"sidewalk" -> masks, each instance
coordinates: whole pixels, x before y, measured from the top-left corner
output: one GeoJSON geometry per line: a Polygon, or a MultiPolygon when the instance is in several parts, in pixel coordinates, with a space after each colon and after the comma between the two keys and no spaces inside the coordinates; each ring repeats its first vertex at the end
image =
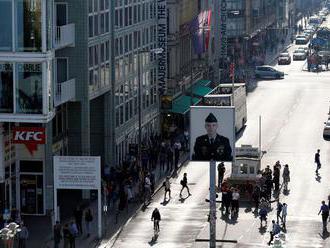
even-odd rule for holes
{"type": "MultiPolygon", "coordinates": [[[[136,201],[129,203],[128,208],[120,213],[116,224],[116,211],[115,207],[111,207],[108,211],[106,215],[103,213],[102,223],[103,229],[103,237],[100,241],[97,237],[97,202],[96,200],[90,203],[89,208],[91,208],[93,215],[93,220],[91,230],[91,235],[88,239],[85,233],[80,237],[76,238],[76,247],[83,248],[87,248],[98,247],[103,240],[109,240],[119,234],[124,225],[135,215],[142,209],[143,205],[139,199],[136,199],[136,201]]],[[[53,236],[50,218],[42,217],[38,220],[35,219],[39,217],[31,217],[31,221],[27,218],[26,222],[30,232],[30,238],[27,243],[27,247],[39,248],[50,248],[54,247],[53,236]]],[[[164,178],[169,174],[165,171],[161,171],[159,164],[158,164],[153,172],[155,176],[155,190],[153,195],[157,193],[161,188],[164,178]]],[[[183,152],[180,157],[178,169],[186,162],[189,157],[189,153],[183,152]]],[[[84,220],[83,222],[83,231],[86,231],[84,220]]],[[[60,246],[63,246],[63,240],[61,240],[60,246]]],[[[170,173],[173,177],[174,171],[170,173]]]]}

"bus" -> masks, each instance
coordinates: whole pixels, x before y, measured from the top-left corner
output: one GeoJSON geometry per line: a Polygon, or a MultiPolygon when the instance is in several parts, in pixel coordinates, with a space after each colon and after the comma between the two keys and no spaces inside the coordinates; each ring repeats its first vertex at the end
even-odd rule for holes
{"type": "Polygon", "coordinates": [[[240,131],[244,126],[247,120],[247,116],[246,93],[246,87],[244,83],[234,83],[234,102],[232,102],[232,84],[228,83],[229,84],[221,84],[208,94],[204,96],[202,100],[199,105],[208,106],[235,106],[235,129],[236,133],[240,131]]]}

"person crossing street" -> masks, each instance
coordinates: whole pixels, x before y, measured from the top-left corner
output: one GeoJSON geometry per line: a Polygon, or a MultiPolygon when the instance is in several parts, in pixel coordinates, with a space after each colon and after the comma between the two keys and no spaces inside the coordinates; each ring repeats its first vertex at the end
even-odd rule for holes
{"type": "Polygon", "coordinates": [[[316,171],[316,174],[318,174],[318,170],[321,168],[320,157],[320,150],[319,148],[315,154],[314,159],[314,161],[316,164],[317,165],[315,173],[316,171]]]}
{"type": "Polygon", "coordinates": [[[327,222],[329,215],[329,208],[325,203],[325,201],[322,201],[322,204],[319,211],[318,216],[321,212],[322,219],[323,229],[323,233],[329,232],[327,230],[327,222]]]}
{"type": "Polygon", "coordinates": [[[180,183],[182,186],[180,193],[180,198],[182,197],[182,193],[183,189],[185,189],[186,187],[189,196],[191,195],[188,185],[187,177],[187,173],[184,173],[183,178],[180,182],[180,183]]]}

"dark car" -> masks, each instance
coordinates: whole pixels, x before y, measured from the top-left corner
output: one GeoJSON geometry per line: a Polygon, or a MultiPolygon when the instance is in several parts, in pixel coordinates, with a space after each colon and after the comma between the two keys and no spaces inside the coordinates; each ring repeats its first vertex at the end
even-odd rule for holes
{"type": "Polygon", "coordinates": [[[289,53],[281,53],[278,58],[278,64],[281,65],[285,65],[283,64],[287,65],[291,63],[291,57],[289,53]]]}

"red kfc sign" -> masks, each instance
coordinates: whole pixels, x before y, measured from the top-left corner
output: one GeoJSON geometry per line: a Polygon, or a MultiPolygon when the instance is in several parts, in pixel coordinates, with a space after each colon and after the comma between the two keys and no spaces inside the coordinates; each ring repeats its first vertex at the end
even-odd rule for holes
{"type": "Polygon", "coordinates": [[[16,144],[24,144],[33,156],[33,152],[37,150],[37,145],[40,144],[45,144],[46,141],[45,128],[41,127],[17,127],[13,128],[13,143],[16,144]]]}

